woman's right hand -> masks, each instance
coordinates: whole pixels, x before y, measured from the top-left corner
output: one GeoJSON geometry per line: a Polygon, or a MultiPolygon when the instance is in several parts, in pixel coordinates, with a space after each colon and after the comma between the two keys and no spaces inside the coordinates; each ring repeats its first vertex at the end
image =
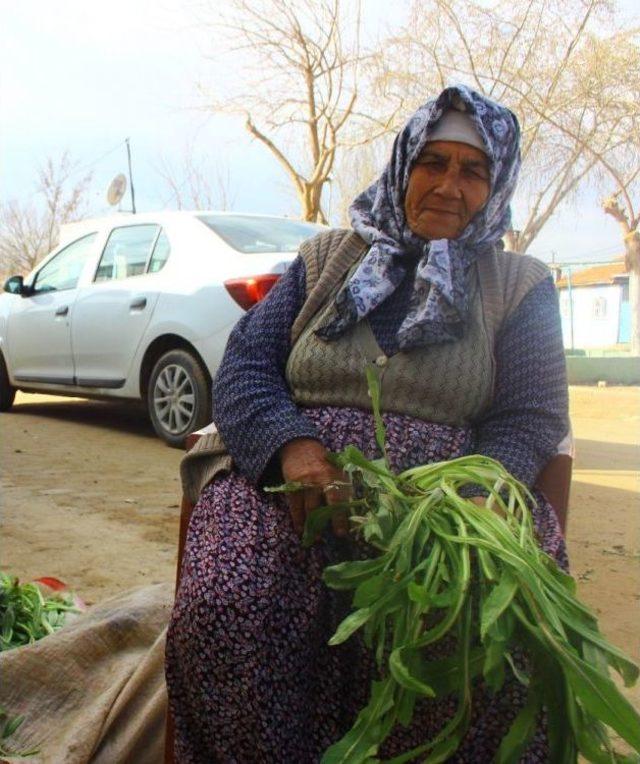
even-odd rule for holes
{"type": "MultiPolygon", "coordinates": [[[[294,529],[298,535],[302,536],[306,517],[310,512],[320,506],[348,501],[351,497],[350,485],[332,486],[336,483],[340,484],[349,482],[344,473],[327,460],[327,450],[318,440],[303,438],[298,438],[286,444],[280,451],[280,459],[282,472],[285,482],[300,482],[308,486],[299,491],[287,494],[294,529]]],[[[337,511],[332,516],[333,531],[338,536],[346,536],[349,528],[346,513],[337,511]]]]}

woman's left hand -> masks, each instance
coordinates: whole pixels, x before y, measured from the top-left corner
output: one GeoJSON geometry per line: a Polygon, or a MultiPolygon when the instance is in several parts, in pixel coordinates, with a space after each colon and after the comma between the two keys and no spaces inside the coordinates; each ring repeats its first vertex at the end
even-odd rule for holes
{"type": "MultiPolygon", "coordinates": [[[[281,449],[280,458],[283,477],[286,482],[300,482],[306,486],[302,490],[288,494],[287,498],[294,528],[298,535],[302,536],[307,515],[316,508],[325,504],[334,504],[348,501],[351,497],[351,490],[347,476],[327,459],[328,452],[320,442],[314,439],[298,438],[288,443],[281,449]]],[[[333,532],[338,536],[346,536],[349,529],[347,515],[341,511],[336,511],[332,517],[333,532]]]]}
{"type": "MultiPolygon", "coordinates": [[[[473,496],[468,499],[475,504],[482,507],[487,507],[488,497],[480,496],[473,496]]],[[[505,516],[504,512],[497,503],[494,502],[488,507],[493,511],[501,517],[504,518],[505,516]]]]}

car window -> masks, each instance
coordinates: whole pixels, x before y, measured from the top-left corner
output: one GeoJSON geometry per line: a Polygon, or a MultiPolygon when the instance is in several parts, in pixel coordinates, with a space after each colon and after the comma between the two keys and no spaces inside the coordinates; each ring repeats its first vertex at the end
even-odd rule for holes
{"type": "Polygon", "coordinates": [[[142,224],[115,228],[110,234],[104,249],[94,278],[95,282],[123,279],[145,273],[150,254],[159,232],[160,226],[153,224],[142,224]]]}
{"type": "Polygon", "coordinates": [[[70,244],[63,249],[38,271],[33,282],[34,291],[39,292],[68,290],[76,287],[83,269],[87,261],[93,254],[93,245],[97,233],[91,233],[70,244]]]}
{"type": "Polygon", "coordinates": [[[303,241],[327,228],[308,222],[278,218],[238,215],[200,215],[196,217],[210,228],[236,250],[246,253],[295,252],[303,241]]]}
{"type": "Polygon", "coordinates": [[[164,231],[161,232],[156,241],[151,258],[148,270],[148,272],[155,273],[161,270],[164,266],[170,254],[170,243],[168,238],[164,231]]]}

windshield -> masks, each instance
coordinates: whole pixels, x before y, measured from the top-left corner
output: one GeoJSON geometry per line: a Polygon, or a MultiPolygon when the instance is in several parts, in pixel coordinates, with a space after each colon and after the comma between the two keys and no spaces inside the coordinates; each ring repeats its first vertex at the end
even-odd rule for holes
{"type": "Polygon", "coordinates": [[[210,228],[236,250],[246,253],[296,252],[303,241],[322,231],[325,227],[314,223],[278,218],[238,215],[198,215],[197,218],[210,228]]]}

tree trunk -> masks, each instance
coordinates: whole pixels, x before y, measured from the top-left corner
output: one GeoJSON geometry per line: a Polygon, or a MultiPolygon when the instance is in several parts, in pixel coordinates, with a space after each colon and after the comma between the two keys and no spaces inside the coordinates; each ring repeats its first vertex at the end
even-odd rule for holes
{"type": "Polygon", "coordinates": [[[624,238],[626,252],[625,261],[626,267],[629,273],[629,296],[631,316],[631,335],[630,350],[632,355],[640,356],[640,232],[634,230],[627,233],[624,238]]]}
{"type": "Polygon", "coordinates": [[[634,215],[629,201],[629,208],[624,209],[618,200],[619,192],[604,200],[603,207],[605,213],[610,215],[617,220],[622,230],[625,249],[625,268],[629,275],[629,298],[631,318],[631,332],[630,353],[635,356],[640,356],[640,231],[637,230],[638,220],[634,215]]]}
{"type": "Polygon", "coordinates": [[[327,225],[327,220],[321,206],[321,198],[323,182],[316,184],[304,183],[303,192],[299,194],[302,210],[302,216],[304,220],[327,225]]]}
{"type": "Polygon", "coordinates": [[[631,317],[631,327],[630,350],[632,355],[636,356],[640,356],[640,272],[633,270],[629,274],[629,294],[631,317]]]}

